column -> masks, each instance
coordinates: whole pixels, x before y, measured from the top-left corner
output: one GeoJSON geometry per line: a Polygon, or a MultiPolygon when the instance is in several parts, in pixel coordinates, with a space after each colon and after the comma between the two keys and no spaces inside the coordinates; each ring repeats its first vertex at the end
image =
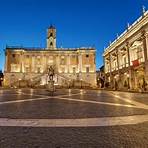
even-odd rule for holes
{"type": "MultiPolygon", "coordinates": [[[[147,56],[148,58],[148,31],[145,35],[146,37],[146,44],[147,52],[147,56]]],[[[148,60],[148,59],[147,59],[147,60],[148,60]]]]}
{"type": "Polygon", "coordinates": [[[129,42],[126,42],[126,47],[128,58],[128,75],[129,85],[129,89],[133,89],[134,87],[134,82],[133,84],[134,80],[134,74],[133,76],[134,71],[132,71],[131,67],[130,58],[130,54],[129,47],[130,49],[129,42]]]}
{"type": "Polygon", "coordinates": [[[113,81],[112,74],[111,71],[112,73],[111,69],[112,71],[111,66],[111,53],[109,53],[109,61],[110,73],[110,84],[111,88],[114,86],[113,81]]]}
{"type": "Polygon", "coordinates": [[[128,57],[128,65],[130,68],[130,56],[129,47],[129,43],[127,41],[126,45],[126,49],[128,57]]]}
{"type": "Polygon", "coordinates": [[[20,71],[20,72],[24,73],[24,53],[22,51],[21,56],[21,63],[20,68],[21,66],[20,71]]]}
{"type": "Polygon", "coordinates": [[[119,55],[118,49],[116,49],[117,62],[117,63],[118,73],[119,71],[119,59],[118,55],[119,55]]]}
{"type": "Polygon", "coordinates": [[[82,71],[82,56],[79,52],[79,68],[78,66],[79,69],[80,74],[82,71]]]}
{"type": "Polygon", "coordinates": [[[60,53],[56,54],[56,60],[55,58],[56,62],[55,60],[55,67],[56,65],[55,69],[56,73],[59,73],[60,67],[60,58],[59,54],[60,53]]]}
{"type": "Polygon", "coordinates": [[[148,59],[148,52],[147,49],[148,51],[147,46],[147,40],[148,42],[147,36],[148,36],[145,32],[143,33],[142,34],[142,39],[144,51],[144,55],[145,63],[148,59]]]}
{"type": "Polygon", "coordinates": [[[68,53],[67,58],[67,72],[70,73],[70,55],[68,53]]]}
{"type": "Polygon", "coordinates": [[[145,71],[145,77],[143,79],[144,83],[143,81],[144,89],[144,90],[148,89],[148,86],[146,89],[146,85],[144,85],[148,83],[148,33],[146,33],[145,30],[142,34],[142,38],[144,51],[145,66],[144,73],[145,71]]]}
{"type": "Polygon", "coordinates": [[[31,59],[32,57],[32,67],[31,72],[35,73],[33,72],[35,72],[34,69],[34,62],[35,64],[34,59],[34,55],[32,55],[31,59]]]}
{"type": "Polygon", "coordinates": [[[116,50],[117,62],[118,74],[118,87],[120,90],[121,86],[121,79],[120,75],[119,62],[119,52],[117,48],[116,50]]]}
{"type": "Polygon", "coordinates": [[[82,53],[80,56],[80,70],[82,73],[83,69],[83,64],[82,63],[83,57],[82,53]]]}
{"type": "Polygon", "coordinates": [[[29,73],[33,72],[32,71],[32,55],[29,55],[29,73]]]}
{"type": "Polygon", "coordinates": [[[48,68],[48,59],[49,55],[47,53],[45,57],[46,61],[46,71],[48,68]]]}
{"type": "Polygon", "coordinates": [[[78,57],[78,71],[79,73],[78,78],[79,80],[82,79],[82,52],[81,54],[79,50],[78,57]]]}

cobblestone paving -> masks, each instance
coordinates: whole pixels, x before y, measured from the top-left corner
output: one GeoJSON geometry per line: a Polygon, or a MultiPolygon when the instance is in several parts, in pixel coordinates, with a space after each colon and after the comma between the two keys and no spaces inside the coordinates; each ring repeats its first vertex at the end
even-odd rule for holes
{"type": "Polygon", "coordinates": [[[123,97],[127,97],[131,99],[132,100],[134,100],[148,105],[148,93],[134,93],[120,92],[113,92],[120,95],[123,97]]]}
{"type": "Polygon", "coordinates": [[[0,130],[0,147],[3,148],[147,148],[148,146],[148,121],[147,123],[135,125],[131,126],[131,125],[126,126],[106,127],[101,127],[75,128],[35,128],[5,127],[1,127],[0,130]]]}
{"type": "MultiPolygon", "coordinates": [[[[16,120],[19,119],[25,120],[28,119],[77,119],[97,118],[101,120],[102,117],[107,120],[109,116],[114,119],[114,117],[127,117],[131,116],[130,118],[132,121],[132,116],[144,115],[148,115],[148,94],[133,93],[121,92],[109,92],[97,90],[57,90],[53,96],[50,96],[50,94],[47,90],[19,89],[21,90],[14,89],[16,90],[0,90],[0,122],[7,118],[16,120]]],[[[20,126],[13,127],[11,126],[7,127],[1,123],[0,130],[0,148],[58,148],[96,148],[100,147],[123,148],[148,148],[148,122],[137,124],[130,125],[130,121],[128,125],[120,125],[112,126],[109,123],[108,126],[83,127],[47,127],[18,127],[20,126]]]]}

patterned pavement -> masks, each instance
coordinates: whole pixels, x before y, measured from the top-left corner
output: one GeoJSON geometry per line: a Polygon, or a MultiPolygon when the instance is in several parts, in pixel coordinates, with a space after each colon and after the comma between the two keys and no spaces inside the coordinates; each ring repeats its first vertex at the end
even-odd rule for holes
{"type": "MultiPolygon", "coordinates": [[[[21,134],[21,138],[16,140],[15,147],[25,147],[22,140],[26,140],[27,147],[84,147],[96,147],[104,145],[105,147],[108,146],[108,141],[105,141],[104,144],[95,140],[99,138],[103,141],[107,138],[98,133],[103,129],[108,130],[106,134],[108,136],[115,136],[115,134],[111,135],[112,130],[121,138],[118,140],[123,140],[123,136],[132,136],[132,133],[125,133],[119,129],[126,128],[128,132],[128,127],[132,132],[132,127],[137,127],[137,135],[140,129],[141,125],[144,125],[144,129],[145,130],[141,129],[141,137],[139,140],[139,134],[137,137],[133,137],[136,142],[127,141],[127,146],[131,147],[139,145],[143,147],[147,147],[148,143],[148,131],[148,94],[130,93],[118,92],[112,91],[90,90],[73,90],[69,89],[57,90],[52,97],[47,90],[39,89],[18,89],[12,90],[7,89],[5,90],[0,90],[0,148],[7,147],[12,147],[14,141],[9,139],[13,139],[12,133],[17,137],[21,134]],[[37,129],[37,132],[40,128],[41,132],[44,136],[48,135],[50,138],[54,134],[50,132],[48,133],[45,132],[45,130],[52,129],[55,133],[55,138],[52,142],[49,138],[50,143],[46,144],[41,142],[35,142],[30,140],[31,136],[37,129]],[[67,133],[71,133],[71,137],[73,137],[73,133],[75,138],[78,136],[80,141],[74,144],[74,139],[71,141],[66,141],[66,139],[63,139],[63,144],[58,144],[62,139],[57,137],[59,137],[59,132],[58,128],[62,129],[65,133],[64,137],[66,137],[67,133]],[[81,136],[81,133],[77,134],[71,129],[82,131],[83,134],[84,130],[87,137],[81,136]],[[94,134],[89,132],[90,129],[96,131],[98,137],[94,136],[94,134]],[[25,127],[26,131],[27,130],[26,134],[18,133],[18,129],[23,132],[25,127]],[[91,144],[86,141],[91,138],[94,142],[91,144]],[[146,138],[145,142],[141,143],[142,138],[146,138]],[[76,144],[82,141],[82,146],[76,144]],[[134,146],[135,142],[139,144],[134,146]],[[1,134],[5,131],[4,135],[1,134]],[[24,136],[27,134],[28,137],[24,136]],[[33,133],[30,133],[31,130],[33,133]]],[[[119,144],[119,147],[124,147],[126,143],[120,141],[119,144]]],[[[109,147],[114,147],[118,146],[118,145],[111,143],[115,140],[111,141],[109,147]]],[[[37,137],[40,138],[41,134],[37,135],[37,137]]]]}

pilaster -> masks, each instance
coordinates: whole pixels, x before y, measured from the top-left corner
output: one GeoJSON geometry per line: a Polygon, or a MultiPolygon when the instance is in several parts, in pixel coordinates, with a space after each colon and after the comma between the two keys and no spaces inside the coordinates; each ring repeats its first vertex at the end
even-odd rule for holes
{"type": "Polygon", "coordinates": [[[148,51],[147,46],[147,35],[144,30],[142,33],[142,39],[144,51],[144,55],[145,63],[148,59],[148,52],[147,49],[148,51]]]}
{"type": "Polygon", "coordinates": [[[143,43],[144,52],[145,66],[145,80],[147,84],[148,82],[148,33],[147,33],[144,31],[142,35],[142,39],[143,43]]]}
{"type": "Polygon", "coordinates": [[[79,56],[79,71],[81,74],[82,70],[82,53],[80,53],[79,56]]]}
{"type": "Polygon", "coordinates": [[[20,72],[24,73],[24,54],[25,53],[21,52],[21,59],[20,68],[20,72]]]}
{"type": "Polygon", "coordinates": [[[109,63],[110,67],[109,65],[110,69],[110,83],[112,89],[114,85],[112,74],[112,70],[111,59],[111,53],[109,53],[109,63]]]}
{"type": "Polygon", "coordinates": [[[134,85],[133,87],[134,84],[133,83],[134,80],[133,79],[133,73],[130,62],[130,51],[129,50],[130,46],[128,40],[126,43],[127,56],[128,54],[127,58],[128,56],[128,75],[129,79],[128,77],[129,81],[129,89],[133,89],[134,85]]]}
{"type": "Polygon", "coordinates": [[[7,53],[7,49],[5,52],[5,65],[4,72],[7,72],[7,69],[8,59],[7,55],[8,57],[7,53]]]}
{"type": "Polygon", "coordinates": [[[34,69],[35,63],[35,56],[34,55],[30,58],[32,58],[32,67],[31,71],[34,72],[35,72],[35,67],[34,69]]]}
{"type": "Polygon", "coordinates": [[[70,70],[70,55],[68,53],[67,58],[67,71],[69,74],[70,70]]]}

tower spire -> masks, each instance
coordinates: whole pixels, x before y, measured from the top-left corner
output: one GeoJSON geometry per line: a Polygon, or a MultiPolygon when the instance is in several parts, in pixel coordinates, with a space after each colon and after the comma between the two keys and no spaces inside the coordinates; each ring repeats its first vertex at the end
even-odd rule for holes
{"type": "Polygon", "coordinates": [[[47,31],[47,49],[50,50],[55,50],[56,48],[56,28],[51,24],[47,31]]]}

